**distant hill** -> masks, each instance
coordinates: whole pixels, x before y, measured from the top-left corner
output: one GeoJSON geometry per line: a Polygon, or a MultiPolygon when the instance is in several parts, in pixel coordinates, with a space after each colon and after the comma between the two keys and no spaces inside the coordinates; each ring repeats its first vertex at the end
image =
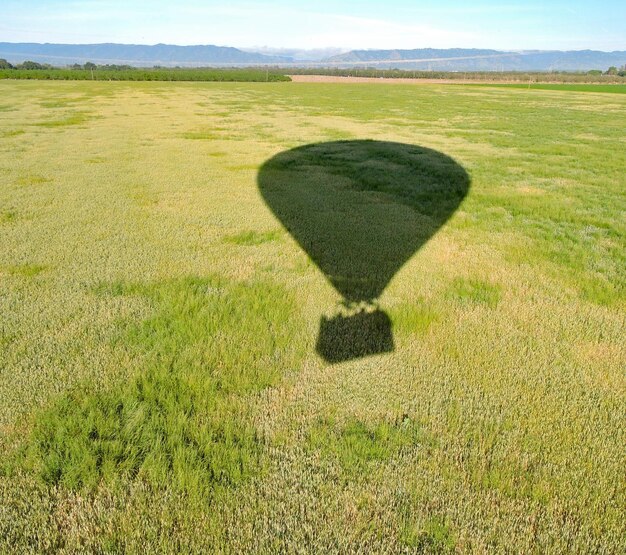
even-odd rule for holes
{"type": "Polygon", "coordinates": [[[366,50],[356,50],[328,57],[329,49],[320,49],[306,52],[295,49],[264,49],[264,53],[228,47],[209,45],[182,46],[161,44],[151,45],[139,45],[110,43],[96,44],[8,43],[4,42],[0,44],[0,58],[5,58],[12,63],[20,63],[27,60],[60,66],[90,61],[99,64],[124,64],[138,66],[218,66],[241,65],[301,65],[310,67],[327,66],[344,68],[365,67],[453,71],[533,71],[606,69],[611,66],[619,67],[626,64],[626,51],[606,52],[588,50],[574,51],[531,51],[511,52],[488,49],[462,49],[366,50]]]}
{"type": "Polygon", "coordinates": [[[295,48],[278,48],[261,46],[252,48],[241,48],[245,51],[258,53],[266,55],[287,57],[293,59],[294,63],[303,62],[316,62],[345,52],[346,49],[330,47],[326,48],[309,49],[295,48]]]}
{"type": "Polygon", "coordinates": [[[533,71],[606,69],[611,66],[621,66],[626,64],[626,51],[605,52],[588,50],[574,51],[531,51],[511,52],[482,49],[456,49],[375,50],[356,50],[327,58],[323,62],[339,67],[368,66],[383,68],[414,69],[426,69],[450,71],[533,71]]]}
{"type": "Polygon", "coordinates": [[[245,52],[236,48],[210,45],[181,46],[164,44],[150,45],[139,45],[108,43],[98,44],[9,43],[0,43],[0,58],[4,58],[13,64],[28,60],[56,65],[64,65],[89,61],[100,64],[124,64],[142,66],[162,65],[167,66],[179,65],[184,66],[245,64],[266,64],[287,63],[292,61],[291,57],[267,55],[251,52],[245,52]]]}

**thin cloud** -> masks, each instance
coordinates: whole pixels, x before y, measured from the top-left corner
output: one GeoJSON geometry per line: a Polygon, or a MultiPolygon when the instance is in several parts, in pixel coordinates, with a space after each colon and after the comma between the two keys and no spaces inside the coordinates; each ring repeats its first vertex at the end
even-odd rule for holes
{"type": "Polygon", "coordinates": [[[67,2],[48,0],[3,0],[2,40],[52,42],[98,42],[200,44],[215,44],[249,48],[260,43],[275,48],[319,49],[331,46],[343,49],[442,48],[458,47],[491,48],[504,50],[594,48],[624,49],[624,40],[615,23],[619,18],[566,6],[531,2],[496,5],[466,3],[455,8],[457,1],[439,0],[424,7],[391,0],[385,4],[357,3],[336,1],[329,14],[323,11],[329,0],[287,4],[285,0],[254,2],[233,0],[230,4],[196,0],[181,0],[176,3],[163,0],[104,0],[98,1],[78,0],[67,2]],[[589,35],[589,28],[599,30],[597,34],[589,35]]]}

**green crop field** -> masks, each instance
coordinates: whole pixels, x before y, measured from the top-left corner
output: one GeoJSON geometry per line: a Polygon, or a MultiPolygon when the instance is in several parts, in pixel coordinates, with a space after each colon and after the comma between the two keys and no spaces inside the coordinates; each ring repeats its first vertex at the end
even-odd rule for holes
{"type": "Polygon", "coordinates": [[[1,81],[0,98],[0,552],[201,553],[624,553],[626,549],[626,333],[626,95],[450,85],[279,83],[173,83],[1,81]]]}
{"type": "Polygon", "coordinates": [[[626,94],[626,85],[622,84],[573,84],[551,83],[521,83],[509,84],[492,83],[490,84],[484,84],[476,85],[482,87],[487,86],[503,88],[511,88],[535,90],[573,91],[574,92],[611,93],[620,94],[626,94]]]}

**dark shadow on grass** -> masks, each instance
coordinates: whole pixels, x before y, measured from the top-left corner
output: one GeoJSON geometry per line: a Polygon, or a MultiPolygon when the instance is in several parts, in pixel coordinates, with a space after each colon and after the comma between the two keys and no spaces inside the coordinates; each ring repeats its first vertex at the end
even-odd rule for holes
{"type": "Polygon", "coordinates": [[[390,319],[378,308],[376,300],[395,274],[418,249],[436,233],[455,211],[470,189],[470,179],[466,171],[449,156],[431,149],[406,144],[365,140],[352,140],[311,144],[280,153],[267,161],[259,171],[258,184],[263,198],[274,213],[344,299],[343,311],[332,319],[322,318],[317,346],[318,353],[328,362],[339,362],[373,354],[392,351],[394,347],[390,319]]]}

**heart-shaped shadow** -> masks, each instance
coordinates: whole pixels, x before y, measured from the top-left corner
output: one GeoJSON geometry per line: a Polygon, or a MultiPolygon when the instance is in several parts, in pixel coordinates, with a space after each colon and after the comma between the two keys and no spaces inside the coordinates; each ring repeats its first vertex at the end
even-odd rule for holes
{"type": "Polygon", "coordinates": [[[368,140],[349,140],[306,145],[279,153],[263,164],[258,175],[258,185],[265,202],[344,299],[344,312],[331,319],[322,318],[317,346],[318,353],[331,363],[394,350],[391,323],[386,314],[378,309],[376,300],[395,274],[406,262],[452,215],[468,192],[471,181],[466,171],[449,156],[428,148],[399,143],[368,140]]]}

